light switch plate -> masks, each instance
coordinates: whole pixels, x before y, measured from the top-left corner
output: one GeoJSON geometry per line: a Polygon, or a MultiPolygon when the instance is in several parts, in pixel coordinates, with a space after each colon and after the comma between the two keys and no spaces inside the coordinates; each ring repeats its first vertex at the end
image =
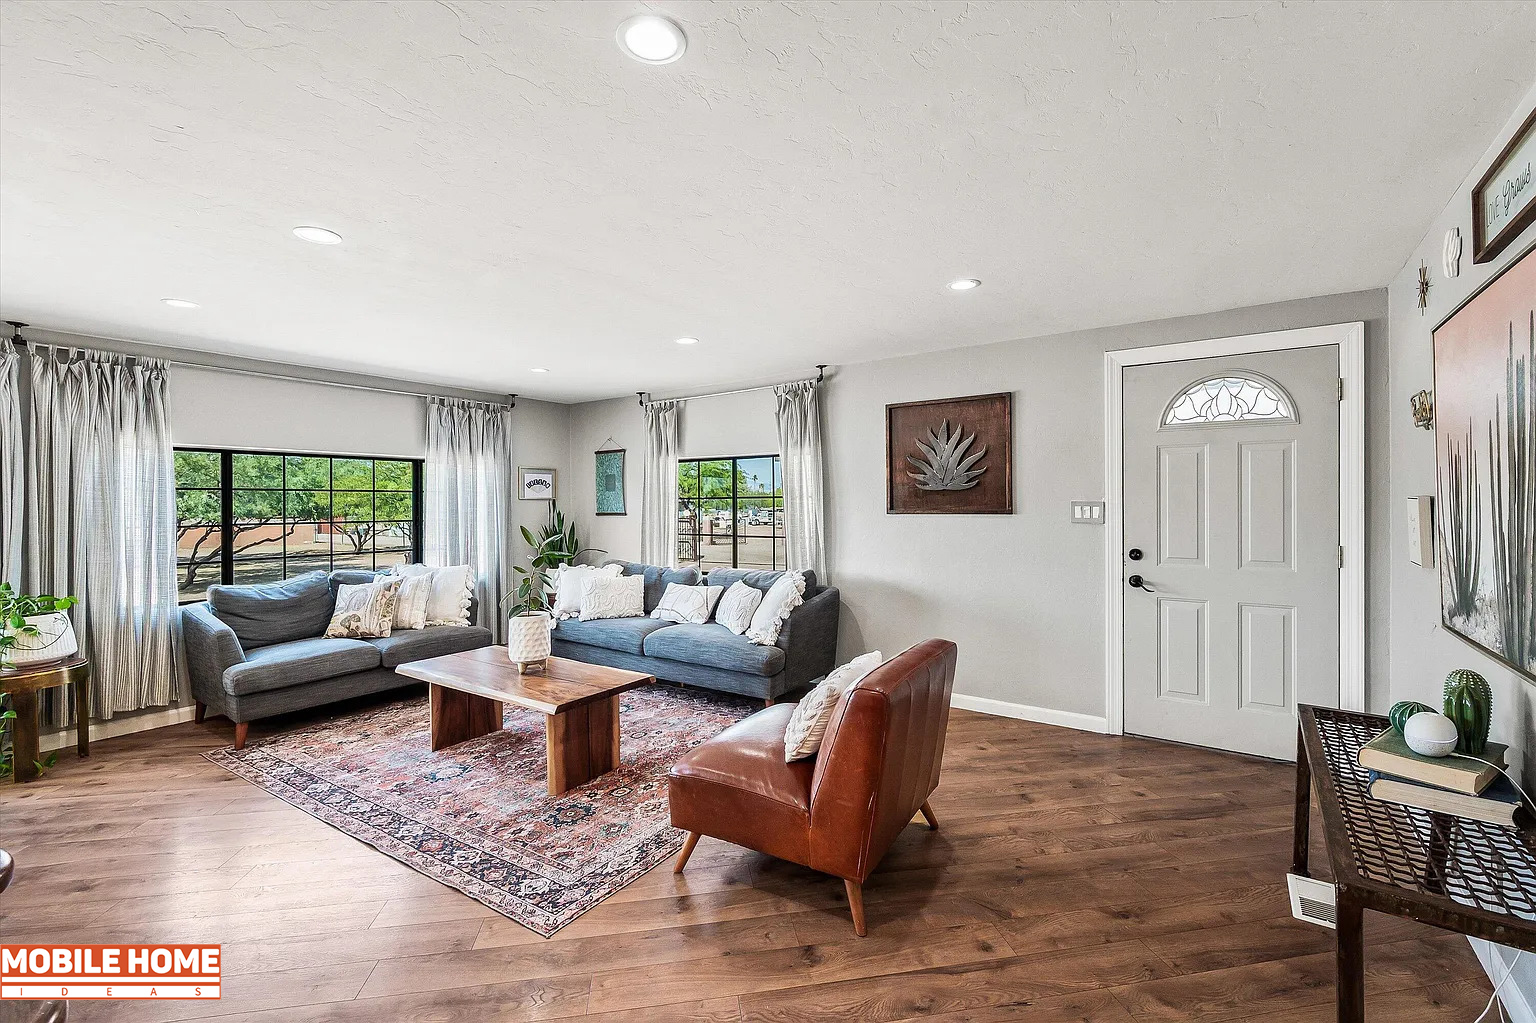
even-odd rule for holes
{"type": "Polygon", "coordinates": [[[1409,524],[1408,535],[1409,559],[1412,564],[1429,568],[1434,567],[1435,561],[1433,510],[1434,499],[1431,495],[1407,498],[1407,505],[1409,524]]]}
{"type": "Polygon", "coordinates": [[[1103,525],[1105,521],[1105,506],[1104,502],[1080,501],[1071,501],[1070,521],[1075,524],[1092,525],[1103,525]]]}

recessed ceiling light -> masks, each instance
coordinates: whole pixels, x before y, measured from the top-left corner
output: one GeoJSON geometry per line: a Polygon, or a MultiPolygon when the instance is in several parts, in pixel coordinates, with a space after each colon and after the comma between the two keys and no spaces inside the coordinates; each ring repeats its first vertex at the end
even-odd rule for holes
{"type": "Polygon", "coordinates": [[[622,50],[628,55],[642,62],[652,64],[665,64],[675,61],[683,55],[687,44],[686,36],[680,26],[668,18],[654,14],[641,14],[627,19],[617,28],[616,39],[622,50]]]}
{"type": "Polygon", "coordinates": [[[699,339],[695,337],[682,337],[676,339],[676,343],[680,345],[691,345],[699,343],[699,339]]]}
{"type": "Polygon", "coordinates": [[[300,239],[316,244],[333,245],[340,244],[343,240],[341,235],[331,230],[315,226],[298,226],[293,229],[293,234],[300,239]]]}
{"type": "Polygon", "coordinates": [[[546,373],[550,371],[546,368],[531,368],[530,372],[539,373],[546,373]]]}
{"type": "Polygon", "coordinates": [[[161,302],[166,305],[174,308],[183,309],[195,309],[200,307],[199,304],[191,301],[177,298],[162,298],[161,302]]]}
{"type": "Polygon", "coordinates": [[[981,285],[981,281],[977,279],[958,279],[951,282],[947,285],[948,289],[955,291],[966,291],[974,289],[981,285]]]}

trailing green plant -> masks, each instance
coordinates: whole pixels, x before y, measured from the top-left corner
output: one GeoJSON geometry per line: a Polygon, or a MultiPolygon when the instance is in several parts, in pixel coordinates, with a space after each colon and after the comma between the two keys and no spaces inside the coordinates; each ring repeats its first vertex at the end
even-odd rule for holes
{"type": "Polygon", "coordinates": [[[19,637],[39,635],[39,630],[26,622],[27,617],[65,611],[77,603],[76,597],[68,596],[36,595],[18,594],[9,583],[0,583],[0,623],[4,624],[0,631],[0,668],[15,667],[10,658],[11,651],[17,644],[19,637]]]}
{"type": "Polygon", "coordinates": [[[514,570],[518,577],[517,587],[502,602],[503,610],[513,615],[519,615],[549,611],[553,588],[549,578],[551,572],[587,553],[606,553],[598,548],[581,548],[575,523],[568,521],[552,499],[547,522],[535,532],[521,526],[522,536],[530,548],[529,567],[516,566],[514,570]]]}
{"type": "Polygon", "coordinates": [[[1492,518],[1493,594],[1498,616],[1500,645],[1508,661],[1523,668],[1536,660],[1536,392],[1536,312],[1532,314],[1527,352],[1515,357],[1514,325],[1511,321],[1506,366],[1506,405],[1502,410],[1496,406],[1488,427],[1489,489],[1492,518]]]}
{"type": "Polygon", "coordinates": [[[1443,514],[1441,518],[1441,535],[1445,564],[1445,575],[1451,612],[1455,615],[1467,617],[1475,611],[1480,573],[1481,529],[1481,490],[1478,483],[1476,461],[1471,422],[1469,418],[1465,449],[1453,438],[1447,437],[1447,472],[1441,481],[1442,489],[1439,501],[1443,514]]]}

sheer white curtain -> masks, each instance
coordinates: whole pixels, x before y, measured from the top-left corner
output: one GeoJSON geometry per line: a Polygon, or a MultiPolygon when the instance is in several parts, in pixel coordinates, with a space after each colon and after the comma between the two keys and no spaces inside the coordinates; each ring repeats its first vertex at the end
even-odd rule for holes
{"type": "Polygon", "coordinates": [[[803,381],[775,386],[777,425],[782,469],[786,543],[786,566],[792,569],[812,568],[822,582],[826,579],[824,525],[823,455],[820,416],[819,385],[816,381],[803,381]]]}
{"type": "Polygon", "coordinates": [[[23,447],[19,360],[17,349],[9,339],[0,338],[0,582],[8,582],[17,587],[21,585],[22,527],[24,513],[23,496],[23,447]]]}
{"type": "Polygon", "coordinates": [[[461,399],[431,398],[427,410],[427,453],[424,475],[424,554],[426,563],[441,566],[470,564],[477,580],[478,624],[489,627],[499,643],[505,627],[499,604],[509,590],[512,575],[511,502],[513,498],[509,408],[461,399]]]}
{"type": "MultiPolygon", "coordinates": [[[[166,401],[166,362],[111,353],[37,346],[31,350],[31,442],[27,470],[27,544],[24,585],[32,593],[73,594],[80,602],[71,614],[83,650],[92,662],[92,717],[109,718],[115,713],[168,704],[182,692],[176,656],[178,623],[176,578],[174,465],[166,401]]],[[[56,725],[66,725],[73,716],[72,691],[52,690],[47,711],[56,725]]]]}
{"type": "Polygon", "coordinates": [[[674,401],[648,402],[644,408],[646,420],[646,444],[644,457],[641,517],[641,560],[646,564],[672,566],[676,564],[678,532],[678,450],[680,442],[680,402],[674,401]]]}

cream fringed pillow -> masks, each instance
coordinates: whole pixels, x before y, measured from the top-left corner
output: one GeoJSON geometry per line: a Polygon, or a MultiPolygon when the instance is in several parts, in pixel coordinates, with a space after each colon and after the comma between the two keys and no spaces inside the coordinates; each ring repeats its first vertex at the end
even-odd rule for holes
{"type": "Polygon", "coordinates": [[[416,630],[426,627],[429,598],[432,593],[434,572],[429,572],[400,578],[392,624],[394,629],[405,630],[416,630]]]}
{"type": "Polygon", "coordinates": [[[394,611],[401,579],[387,578],[372,583],[339,586],[333,615],[324,635],[331,638],[377,638],[388,637],[392,630],[394,611]]]}
{"type": "Polygon", "coordinates": [[[845,691],[882,664],[882,656],[878,650],[859,656],[832,671],[798,703],[786,727],[784,744],[786,763],[815,755],[819,751],[832,716],[845,691]]]}

